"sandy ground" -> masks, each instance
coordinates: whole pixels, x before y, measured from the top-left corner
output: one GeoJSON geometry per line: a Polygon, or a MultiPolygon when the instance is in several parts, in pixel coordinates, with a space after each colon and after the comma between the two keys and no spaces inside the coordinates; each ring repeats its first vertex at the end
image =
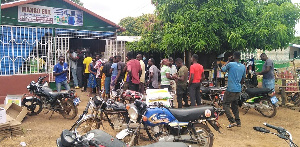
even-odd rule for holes
{"type": "MultiPolygon", "coordinates": [[[[300,112],[299,112],[285,108],[279,108],[277,114],[274,118],[268,118],[264,117],[260,114],[254,110],[250,110],[246,115],[243,114],[244,110],[240,110],[240,114],[242,123],[242,127],[236,127],[229,129],[226,128],[228,122],[225,115],[219,118],[219,123],[222,125],[221,134],[213,130],[214,135],[215,133],[214,142],[214,146],[219,147],[283,147],[289,145],[283,140],[274,135],[268,134],[264,134],[257,132],[252,129],[253,126],[263,126],[263,122],[283,127],[292,133],[294,140],[296,144],[300,145],[300,129],[299,118],[300,112]]],[[[24,135],[15,137],[7,138],[0,142],[0,147],[13,147],[20,146],[20,142],[25,142],[28,147],[52,147],[56,146],[56,141],[63,129],[70,129],[70,128],[76,120],[77,118],[73,120],[67,120],[57,113],[55,113],[49,121],[50,113],[46,114],[42,111],[39,115],[35,116],[28,116],[23,120],[22,126],[24,130],[24,135]]],[[[82,101],[79,106],[79,115],[81,114],[86,105],[88,101],[87,93],[82,93],[77,90],[78,93],[82,101]]],[[[104,130],[112,135],[117,134],[106,123],[104,130]]]]}

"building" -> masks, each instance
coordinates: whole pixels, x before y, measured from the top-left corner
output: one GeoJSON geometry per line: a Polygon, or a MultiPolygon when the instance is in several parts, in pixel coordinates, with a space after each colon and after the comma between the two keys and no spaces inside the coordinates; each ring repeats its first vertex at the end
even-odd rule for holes
{"type": "MultiPolygon", "coordinates": [[[[105,54],[108,45],[113,50],[117,47],[115,39],[117,32],[125,30],[109,20],[102,17],[83,7],[76,4],[70,0],[24,0],[3,4],[1,5],[2,17],[0,32],[0,104],[2,103],[7,94],[22,94],[27,92],[26,86],[32,81],[36,81],[39,76],[48,75],[48,80],[53,81],[52,71],[54,66],[58,61],[58,57],[62,55],[66,57],[69,50],[80,48],[89,49],[92,53],[96,52],[105,54]]],[[[125,44],[120,47],[125,46],[125,44]]]]}

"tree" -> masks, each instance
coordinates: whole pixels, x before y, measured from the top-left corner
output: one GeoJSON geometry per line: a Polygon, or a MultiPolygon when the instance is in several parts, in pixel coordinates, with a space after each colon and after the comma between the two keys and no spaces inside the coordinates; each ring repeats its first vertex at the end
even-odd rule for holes
{"type": "Polygon", "coordinates": [[[81,6],[83,6],[83,3],[79,0],[72,0],[72,1],[81,6]]]}
{"type": "Polygon", "coordinates": [[[296,44],[300,45],[300,36],[297,37],[296,36],[292,42],[290,43],[295,44],[296,44]]]}
{"type": "Polygon", "coordinates": [[[20,1],[18,0],[2,0],[1,3],[4,4],[2,3],[7,3],[16,1],[20,1]]]}
{"type": "Polygon", "coordinates": [[[269,0],[269,2],[253,0],[152,0],[156,7],[156,12],[159,20],[153,25],[153,29],[146,32],[142,35],[141,41],[131,44],[131,48],[147,51],[150,50],[159,50],[169,54],[175,51],[183,52],[187,50],[196,52],[219,53],[248,49],[253,50],[258,48],[261,49],[270,50],[288,46],[289,42],[294,38],[296,20],[300,19],[300,10],[299,6],[292,4],[290,0],[269,0]]]}
{"type": "Polygon", "coordinates": [[[119,25],[126,29],[126,31],[118,35],[125,36],[140,36],[145,33],[146,33],[151,29],[152,25],[156,23],[157,20],[155,15],[153,14],[143,14],[142,16],[136,17],[128,17],[121,19],[119,25]]]}

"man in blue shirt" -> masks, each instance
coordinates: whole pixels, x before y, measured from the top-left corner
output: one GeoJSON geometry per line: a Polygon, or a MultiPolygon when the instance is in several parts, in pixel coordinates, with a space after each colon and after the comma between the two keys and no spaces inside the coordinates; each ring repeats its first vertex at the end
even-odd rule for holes
{"type": "Polygon", "coordinates": [[[228,72],[228,86],[226,91],[224,95],[223,103],[223,107],[225,111],[227,117],[230,123],[231,124],[227,127],[230,128],[236,126],[240,127],[241,126],[241,122],[239,117],[238,102],[240,95],[241,90],[241,86],[244,81],[245,75],[246,69],[245,71],[245,66],[239,62],[241,53],[239,52],[234,52],[233,57],[229,57],[229,58],[226,64],[222,67],[222,71],[224,72],[228,72]],[[230,107],[235,117],[234,119],[230,111],[230,107]]]}
{"type": "Polygon", "coordinates": [[[54,66],[53,75],[55,76],[55,80],[56,84],[57,92],[60,92],[61,90],[61,86],[63,86],[67,89],[65,90],[70,90],[68,77],[68,64],[64,62],[65,60],[66,59],[62,56],[60,56],[59,59],[59,63],[54,66]]]}

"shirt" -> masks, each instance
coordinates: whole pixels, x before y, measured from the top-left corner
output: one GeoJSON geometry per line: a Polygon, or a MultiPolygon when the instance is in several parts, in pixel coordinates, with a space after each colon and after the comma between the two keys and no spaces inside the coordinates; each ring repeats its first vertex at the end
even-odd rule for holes
{"type": "MultiPolygon", "coordinates": [[[[64,71],[64,70],[68,70],[68,65],[69,64],[65,63],[62,65],[59,63],[55,65],[53,71],[53,73],[60,73],[64,71]]],[[[66,71],[65,73],[55,76],[55,81],[56,83],[60,83],[66,80],[67,80],[67,74],[68,74],[66,71]]]]}
{"type": "Polygon", "coordinates": [[[141,66],[139,61],[135,59],[131,59],[131,60],[127,62],[127,70],[130,71],[131,71],[131,82],[135,84],[139,84],[140,83],[139,72],[140,70],[141,72],[141,66]]]}
{"type": "Polygon", "coordinates": [[[161,69],[161,85],[170,85],[170,79],[167,78],[166,74],[169,73],[170,73],[170,67],[169,67],[165,65],[163,65],[163,67],[161,69]]]}
{"type": "Polygon", "coordinates": [[[88,69],[88,65],[92,62],[92,58],[91,57],[87,57],[83,60],[83,64],[87,65],[86,66],[85,71],[85,73],[90,73],[88,69]]]}
{"type": "Polygon", "coordinates": [[[154,65],[152,65],[149,69],[149,73],[150,71],[149,76],[149,80],[150,78],[150,73],[153,73],[153,76],[150,82],[151,82],[153,87],[156,88],[160,87],[158,85],[158,79],[159,69],[154,65]]]}
{"type": "Polygon", "coordinates": [[[105,63],[105,64],[102,70],[102,71],[105,75],[107,77],[111,77],[110,68],[111,70],[112,62],[109,62],[105,63]]]}
{"type": "Polygon", "coordinates": [[[229,62],[227,65],[222,67],[222,71],[224,72],[228,72],[228,84],[227,91],[232,92],[241,92],[241,83],[240,83],[243,77],[245,77],[246,71],[245,66],[243,64],[236,62],[229,62]]]}
{"type": "Polygon", "coordinates": [[[126,63],[124,63],[120,61],[121,62],[118,62],[117,66],[118,70],[121,70],[120,77],[119,75],[119,80],[120,80],[124,79],[125,75],[125,71],[124,73],[123,71],[126,65],[124,64],[126,63]]]}
{"type": "Polygon", "coordinates": [[[183,65],[184,66],[181,66],[178,72],[178,77],[183,77],[184,75],[184,80],[182,81],[178,80],[177,85],[178,86],[186,86],[187,85],[188,73],[188,68],[187,67],[183,65]]]}
{"type": "Polygon", "coordinates": [[[172,65],[170,69],[170,74],[173,75],[177,73],[177,69],[175,65],[172,65]]]}
{"type": "MultiPolygon", "coordinates": [[[[69,62],[70,64],[70,68],[75,69],[77,69],[77,62],[73,60],[70,58],[69,62]]],[[[77,54],[78,53],[75,52],[71,53],[71,56],[75,58],[76,56],[77,58],[77,54]]]]}
{"type": "Polygon", "coordinates": [[[96,78],[100,78],[100,74],[102,65],[102,60],[100,59],[96,61],[96,63],[94,67],[97,71],[96,78]]]}
{"type": "Polygon", "coordinates": [[[194,77],[192,83],[200,83],[202,76],[202,75],[204,71],[204,70],[203,66],[198,63],[195,63],[191,65],[190,68],[190,76],[188,77],[191,77],[191,74],[194,74],[194,77]]]}
{"type": "Polygon", "coordinates": [[[274,65],[272,60],[268,59],[267,59],[264,64],[262,70],[262,71],[266,70],[267,67],[270,66],[270,68],[269,72],[268,72],[264,74],[263,75],[263,79],[274,79],[274,65]]]}
{"type": "Polygon", "coordinates": [[[113,68],[112,75],[113,76],[117,76],[118,72],[117,63],[113,63],[111,67],[112,70],[113,68]]]}
{"type": "Polygon", "coordinates": [[[143,61],[144,60],[140,60],[140,62],[142,73],[140,78],[140,82],[143,83],[145,83],[145,65],[143,61]]]}
{"type": "Polygon", "coordinates": [[[77,67],[83,67],[83,64],[84,56],[81,52],[77,54],[77,67]]]}

